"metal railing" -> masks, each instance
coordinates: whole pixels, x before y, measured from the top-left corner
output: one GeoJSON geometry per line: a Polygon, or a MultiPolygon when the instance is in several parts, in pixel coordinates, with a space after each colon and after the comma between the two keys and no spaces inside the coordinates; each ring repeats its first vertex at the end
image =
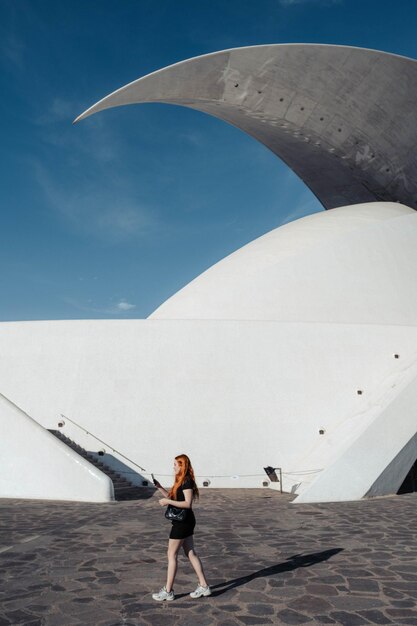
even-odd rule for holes
{"type": "MultiPolygon", "coordinates": [[[[141,466],[131,459],[122,453],[100,438],[98,437],[76,422],[63,414],[60,414],[63,419],[67,420],[83,431],[85,433],[101,443],[108,449],[120,456],[141,470],[141,471],[146,472],[146,469],[141,466]]],[[[128,473],[127,471],[122,473],[128,473]]]]}
{"type": "MultiPolygon", "coordinates": [[[[322,468],[308,470],[288,472],[283,472],[282,467],[274,467],[268,466],[263,469],[271,483],[279,483],[280,487],[280,492],[283,493],[283,476],[304,475],[314,474],[323,471],[322,468]],[[278,470],[278,477],[276,473],[278,470]]],[[[138,468],[147,475],[152,475],[147,470],[100,438],[70,418],[61,413],[62,418],[69,421],[86,434],[92,437],[113,452],[138,468]]],[[[212,475],[204,474],[204,478],[235,478],[228,475],[212,475]]],[[[256,477],[261,477],[265,474],[239,474],[237,477],[241,478],[256,477]]],[[[162,477],[172,477],[172,474],[166,474],[154,471],[154,473],[162,477]]],[[[117,469],[116,471],[121,474],[136,473],[133,471],[129,471],[117,469]]]]}

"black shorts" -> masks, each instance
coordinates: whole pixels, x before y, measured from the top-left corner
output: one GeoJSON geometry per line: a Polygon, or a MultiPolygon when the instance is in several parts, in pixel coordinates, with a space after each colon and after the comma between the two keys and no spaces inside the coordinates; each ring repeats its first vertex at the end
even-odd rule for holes
{"type": "Polygon", "coordinates": [[[175,521],[172,522],[172,528],[169,537],[171,539],[184,539],[194,534],[194,530],[196,522],[194,514],[191,509],[187,511],[187,515],[185,521],[181,522],[175,521]]]}

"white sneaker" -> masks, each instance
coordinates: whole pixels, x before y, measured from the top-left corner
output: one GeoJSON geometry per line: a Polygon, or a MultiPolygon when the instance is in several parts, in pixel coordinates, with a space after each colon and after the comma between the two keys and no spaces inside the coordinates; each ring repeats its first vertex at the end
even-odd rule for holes
{"type": "Polygon", "coordinates": [[[165,586],[157,593],[152,594],[152,598],[157,601],[170,601],[174,600],[174,591],[172,590],[168,593],[165,586]]]}
{"type": "Polygon", "coordinates": [[[211,595],[211,590],[209,586],[205,587],[199,584],[194,592],[191,592],[189,595],[193,598],[198,598],[204,596],[206,597],[211,595]]]}

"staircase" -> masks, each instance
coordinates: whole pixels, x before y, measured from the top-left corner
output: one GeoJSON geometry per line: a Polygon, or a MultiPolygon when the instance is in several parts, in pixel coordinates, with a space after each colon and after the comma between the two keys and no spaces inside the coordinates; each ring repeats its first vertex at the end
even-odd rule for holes
{"type": "Polygon", "coordinates": [[[115,501],[130,500],[134,500],[143,499],[150,496],[149,490],[143,488],[148,486],[145,480],[142,487],[135,486],[127,479],[104,463],[96,459],[94,455],[88,452],[78,444],[66,436],[58,430],[48,429],[51,434],[52,434],[64,443],[82,457],[95,466],[112,480],[114,487],[115,501]]]}

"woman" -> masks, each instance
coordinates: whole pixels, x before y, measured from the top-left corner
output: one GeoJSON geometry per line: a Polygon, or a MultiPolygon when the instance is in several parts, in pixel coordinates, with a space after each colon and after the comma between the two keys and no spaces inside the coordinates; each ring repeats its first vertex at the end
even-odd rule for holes
{"type": "Polygon", "coordinates": [[[155,479],[154,483],[157,488],[164,496],[159,502],[161,506],[173,505],[177,508],[186,509],[186,516],[184,521],[173,521],[168,544],[168,564],[166,585],[157,593],[153,594],[153,599],[157,601],[174,601],[174,594],[173,585],[177,569],[178,552],[182,546],[184,551],[197,575],[199,583],[195,591],[190,593],[191,598],[198,598],[202,596],[211,596],[211,591],[206,580],[201,562],[194,549],[193,536],[195,524],[195,518],[192,508],[193,499],[200,495],[195,481],[194,472],[190,460],[186,455],[182,454],[176,457],[174,461],[174,467],[175,477],[174,484],[169,493],[155,479]]]}

